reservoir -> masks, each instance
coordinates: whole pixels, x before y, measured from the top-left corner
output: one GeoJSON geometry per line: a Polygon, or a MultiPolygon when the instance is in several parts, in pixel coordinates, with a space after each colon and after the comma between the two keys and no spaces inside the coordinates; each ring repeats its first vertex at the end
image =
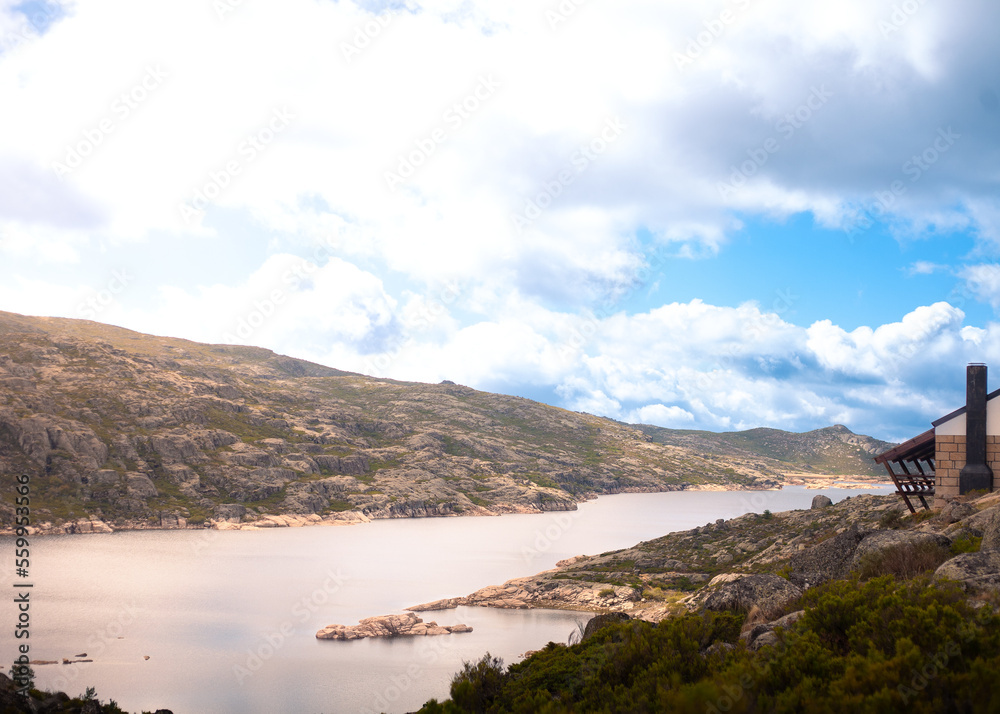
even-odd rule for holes
{"type": "MultiPolygon", "coordinates": [[[[34,666],[38,686],[77,695],[92,685],[103,702],[113,698],[127,712],[168,708],[177,714],[226,713],[414,711],[431,697],[446,698],[451,677],[466,660],[477,660],[488,651],[510,663],[551,641],[564,642],[588,613],[540,610],[512,611],[468,607],[420,614],[425,621],[473,626],[472,634],[345,642],[315,640],[315,632],[328,624],[355,624],[364,617],[402,612],[405,607],[442,598],[466,595],[480,588],[554,567],[557,561],[579,554],[597,554],[743,513],[808,508],[817,492],[838,500],[862,491],[787,487],[779,491],[694,491],[606,496],[580,505],[579,511],[480,518],[400,519],[353,526],[247,531],[146,531],[93,535],[35,537],[31,541],[31,659],[60,660],[85,654],[91,663],[34,666]]],[[[5,673],[17,654],[12,632],[17,608],[6,598],[0,610],[0,657],[5,673]]],[[[12,592],[14,539],[2,538],[5,592],[12,592]]],[[[870,490],[890,494],[890,486],[870,490]]]]}

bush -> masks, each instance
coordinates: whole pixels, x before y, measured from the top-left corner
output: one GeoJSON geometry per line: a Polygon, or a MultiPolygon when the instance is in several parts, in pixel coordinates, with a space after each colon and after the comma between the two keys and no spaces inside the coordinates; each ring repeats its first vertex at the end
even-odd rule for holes
{"type": "Polygon", "coordinates": [[[744,618],[731,613],[688,614],[655,624],[634,620],[600,629],[584,643],[568,647],[551,645],[503,673],[496,659],[467,666],[455,679],[468,687],[459,699],[439,704],[431,701],[421,712],[435,714],[466,711],[563,713],[568,712],[798,712],[870,714],[892,711],[925,714],[946,711],[983,712],[1000,710],[1000,693],[994,681],[1000,666],[1000,618],[990,604],[975,611],[958,586],[937,584],[928,576],[905,582],[886,576],[862,583],[857,580],[835,581],[808,590],[798,603],[807,613],[794,627],[779,634],[778,643],[753,653],[742,645],[722,656],[704,657],[705,648],[716,642],[736,642],[744,618]]]}
{"type": "Polygon", "coordinates": [[[954,555],[958,555],[963,553],[978,552],[981,547],[982,537],[977,537],[967,533],[954,541],[950,548],[950,552],[954,555]]]}
{"type": "Polygon", "coordinates": [[[897,529],[901,527],[902,523],[902,515],[901,511],[895,508],[890,508],[882,512],[879,519],[879,524],[882,528],[891,529],[897,529]]]}
{"type": "Polygon", "coordinates": [[[909,579],[928,571],[934,570],[951,557],[950,550],[931,541],[914,543],[903,543],[866,556],[861,561],[858,568],[859,577],[863,580],[889,575],[902,579],[909,579]]]}
{"type": "Polygon", "coordinates": [[[492,657],[488,651],[477,663],[464,662],[462,670],[453,677],[450,690],[452,702],[464,711],[481,713],[487,711],[502,689],[506,677],[502,658],[492,657]]]}

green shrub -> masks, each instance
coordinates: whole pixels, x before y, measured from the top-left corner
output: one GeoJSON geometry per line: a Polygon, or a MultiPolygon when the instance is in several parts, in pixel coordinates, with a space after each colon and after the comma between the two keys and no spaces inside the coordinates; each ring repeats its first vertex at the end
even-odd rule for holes
{"type": "Polygon", "coordinates": [[[426,714],[461,712],[674,712],[700,714],[707,712],[799,712],[873,714],[895,710],[924,714],[946,711],[983,712],[1000,710],[1000,692],[994,683],[1000,666],[1000,618],[990,604],[973,610],[957,586],[936,583],[928,576],[902,582],[886,575],[863,583],[857,580],[835,581],[808,590],[798,603],[807,613],[794,627],[779,633],[778,642],[753,653],[742,645],[724,655],[704,657],[705,648],[716,642],[736,642],[744,617],[729,613],[687,614],[655,624],[634,620],[601,628],[583,643],[568,647],[552,644],[504,672],[495,657],[465,668],[455,679],[452,702],[429,702],[422,711],[426,714]]]}
{"type": "Polygon", "coordinates": [[[958,555],[963,553],[978,552],[981,546],[982,537],[977,537],[967,533],[954,541],[951,545],[950,552],[954,555],[958,555]]]}
{"type": "Polygon", "coordinates": [[[883,511],[879,518],[879,524],[882,528],[891,529],[897,529],[901,527],[902,523],[902,515],[901,511],[895,508],[890,508],[884,511],[883,511]]]}
{"type": "Polygon", "coordinates": [[[488,651],[477,663],[464,662],[462,670],[453,677],[450,690],[452,700],[462,711],[475,712],[486,712],[501,691],[506,677],[502,659],[491,655],[488,651]]]}

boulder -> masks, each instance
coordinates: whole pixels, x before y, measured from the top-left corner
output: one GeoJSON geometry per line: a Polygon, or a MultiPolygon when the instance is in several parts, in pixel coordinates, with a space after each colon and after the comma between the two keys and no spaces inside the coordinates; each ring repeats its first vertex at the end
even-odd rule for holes
{"type": "Polygon", "coordinates": [[[142,473],[128,472],[126,477],[128,496],[141,499],[155,497],[158,493],[157,488],[149,477],[142,473]]]}
{"type": "Polygon", "coordinates": [[[993,513],[992,517],[983,524],[982,530],[983,536],[980,551],[1000,551],[1000,513],[995,509],[991,509],[993,513]]]}
{"type": "Polygon", "coordinates": [[[860,530],[855,523],[846,531],[801,552],[794,554],[790,561],[791,581],[800,587],[810,587],[830,580],[843,578],[850,572],[854,553],[859,544],[870,531],[860,530]]]}
{"type": "Polygon", "coordinates": [[[774,631],[774,626],[769,623],[761,623],[754,626],[740,635],[740,639],[746,641],[748,645],[753,643],[761,634],[774,631]]]}
{"type": "Polygon", "coordinates": [[[778,643],[778,635],[772,631],[768,631],[761,634],[750,642],[749,647],[750,651],[757,651],[764,647],[773,645],[778,643]]]}
{"type": "Polygon", "coordinates": [[[817,495],[812,499],[811,509],[819,509],[828,507],[833,505],[832,500],[828,497],[824,495],[817,495]]]}
{"type": "Polygon", "coordinates": [[[600,614],[590,619],[585,627],[581,641],[585,641],[599,630],[607,626],[621,622],[627,621],[631,619],[628,614],[619,612],[611,612],[613,613],[600,614]]]}
{"type": "Polygon", "coordinates": [[[988,523],[996,517],[1000,512],[1000,507],[992,507],[977,512],[961,521],[961,524],[968,528],[983,531],[988,523]]]}
{"type": "Polygon", "coordinates": [[[951,501],[944,506],[940,514],[941,519],[947,524],[955,523],[975,514],[977,510],[972,505],[955,501],[951,501]]]}
{"type": "Polygon", "coordinates": [[[1000,590],[1000,552],[994,551],[961,554],[943,563],[935,572],[935,577],[958,581],[965,589],[974,591],[989,590],[993,591],[1000,590]]]}
{"type": "Polygon", "coordinates": [[[729,643],[721,641],[716,641],[704,650],[701,654],[707,658],[717,654],[723,657],[729,653],[735,650],[735,646],[729,643]]]}
{"type": "Polygon", "coordinates": [[[802,619],[805,615],[805,610],[800,610],[788,614],[771,623],[770,624],[775,628],[781,627],[786,629],[789,628],[802,619]]]}
{"type": "Polygon", "coordinates": [[[712,611],[735,610],[748,611],[755,607],[766,613],[777,613],[789,603],[802,595],[802,590],[791,582],[777,575],[771,574],[743,575],[718,585],[705,602],[705,608],[712,611]]]}

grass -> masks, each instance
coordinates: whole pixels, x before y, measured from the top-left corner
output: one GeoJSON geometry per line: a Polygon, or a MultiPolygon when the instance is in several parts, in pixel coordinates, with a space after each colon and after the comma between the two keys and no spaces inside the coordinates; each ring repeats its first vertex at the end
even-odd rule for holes
{"type": "Polygon", "coordinates": [[[245,418],[241,418],[240,414],[224,411],[218,408],[210,407],[205,412],[206,424],[208,428],[224,430],[237,436],[242,440],[251,443],[260,441],[267,438],[281,438],[293,443],[302,441],[302,436],[292,430],[286,430],[263,424],[253,424],[245,418]]]}
{"type": "Polygon", "coordinates": [[[891,575],[899,579],[911,579],[926,572],[934,570],[952,556],[950,550],[930,540],[914,543],[903,543],[865,556],[859,564],[858,573],[861,580],[867,580],[886,575],[891,575]]]}

